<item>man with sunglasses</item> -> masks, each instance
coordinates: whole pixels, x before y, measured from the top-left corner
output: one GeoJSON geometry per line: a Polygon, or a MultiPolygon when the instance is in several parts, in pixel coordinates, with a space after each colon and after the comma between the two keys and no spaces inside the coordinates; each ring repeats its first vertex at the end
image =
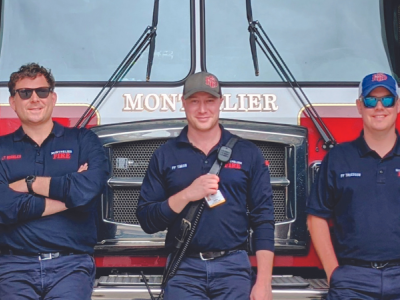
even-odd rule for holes
{"type": "Polygon", "coordinates": [[[363,127],[360,137],[353,141],[338,145],[327,154],[321,164],[319,172],[311,192],[307,206],[309,229],[314,245],[325,270],[330,287],[327,299],[400,299],[400,143],[399,134],[395,128],[397,116],[400,109],[398,84],[392,76],[382,73],[374,73],[365,77],[360,84],[359,97],[356,102],[358,111],[362,117],[363,127]],[[331,240],[328,219],[333,219],[333,235],[331,240]]]}
{"type": "Polygon", "coordinates": [[[21,122],[21,127],[13,133],[0,138],[0,299],[34,299],[41,300],[50,299],[83,300],[90,299],[95,277],[95,267],[92,255],[94,246],[97,240],[95,223],[99,198],[108,175],[107,159],[101,144],[94,133],[86,129],[66,128],[52,120],[52,113],[58,96],[54,91],[55,81],[50,71],[34,62],[23,66],[16,72],[12,73],[8,85],[10,94],[9,103],[21,122]]]}

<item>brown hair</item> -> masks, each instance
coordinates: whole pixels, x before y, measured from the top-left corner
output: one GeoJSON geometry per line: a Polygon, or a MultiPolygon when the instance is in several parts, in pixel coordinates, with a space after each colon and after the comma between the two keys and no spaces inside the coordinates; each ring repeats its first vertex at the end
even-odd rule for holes
{"type": "Polygon", "coordinates": [[[53,90],[55,86],[55,80],[52,74],[50,69],[46,69],[46,68],[36,63],[30,63],[20,67],[18,71],[14,72],[10,75],[10,79],[8,83],[8,86],[11,97],[15,95],[15,86],[18,81],[23,79],[26,78],[30,78],[35,79],[38,75],[43,75],[48,83],[50,88],[53,90]]]}

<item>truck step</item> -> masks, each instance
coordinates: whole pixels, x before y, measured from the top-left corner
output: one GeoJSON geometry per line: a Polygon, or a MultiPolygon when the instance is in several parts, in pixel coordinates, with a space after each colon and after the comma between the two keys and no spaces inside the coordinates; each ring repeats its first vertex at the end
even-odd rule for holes
{"type": "Polygon", "coordinates": [[[274,275],[272,279],[272,288],[305,288],[307,287],[311,284],[303,278],[299,276],[283,275],[274,275]]]}
{"type": "MultiPolygon", "coordinates": [[[[141,275],[111,275],[109,276],[101,276],[97,283],[100,286],[145,286],[143,279],[141,275]]],[[[272,277],[272,288],[307,288],[311,283],[299,276],[277,276],[272,277]]],[[[146,277],[147,283],[151,286],[160,286],[162,279],[162,275],[150,275],[146,277]]],[[[318,286],[318,282],[314,284],[318,286]]]]}
{"type": "MultiPolygon", "coordinates": [[[[145,284],[141,275],[112,275],[108,276],[101,276],[98,281],[97,284],[100,286],[145,286],[145,284]]],[[[150,276],[146,276],[146,278],[148,285],[152,286],[157,285],[157,286],[161,285],[162,280],[162,276],[160,275],[148,275],[150,276]]]]}

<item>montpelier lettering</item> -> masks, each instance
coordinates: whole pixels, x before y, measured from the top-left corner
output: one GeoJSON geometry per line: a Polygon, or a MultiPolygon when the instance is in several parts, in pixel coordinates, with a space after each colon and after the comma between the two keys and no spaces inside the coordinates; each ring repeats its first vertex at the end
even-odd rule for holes
{"type": "MultiPolygon", "coordinates": [[[[181,94],[137,94],[133,97],[132,94],[123,94],[124,103],[123,112],[141,112],[145,111],[152,112],[158,111],[163,112],[185,111],[182,106],[181,94]]],[[[224,94],[223,97],[224,100],[221,106],[221,111],[232,112],[274,112],[278,110],[278,106],[276,102],[277,98],[275,94],[237,94],[234,98],[229,94],[224,94]]]]}

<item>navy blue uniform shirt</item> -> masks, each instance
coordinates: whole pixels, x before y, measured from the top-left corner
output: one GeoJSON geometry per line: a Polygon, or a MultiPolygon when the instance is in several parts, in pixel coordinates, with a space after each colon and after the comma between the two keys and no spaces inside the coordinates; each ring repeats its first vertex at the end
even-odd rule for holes
{"type": "MultiPolygon", "coordinates": [[[[226,200],[224,204],[210,209],[206,204],[195,234],[189,247],[190,251],[210,251],[234,249],[246,242],[249,225],[254,229],[255,250],[274,250],[274,223],[272,193],[269,171],[261,152],[252,142],[241,139],[234,146],[231,159],[220,172],[219,188],[226,200]],[[247,204],[251,213],[247,216],[247,204]]],[[[206,155],[201,151],[190,144],[187,137],[187,126],[176,139],[172,139],[155,151],[149,165],[141,190],[137,211],[137,216],[144,231],[148,233],[154,233],[168,229],[166,240],[166,248],[171,250],[176,236],[179,231],[182,218],[187,214],[188,206],[179,214],[172,211],[168,204],[168,198],[184,189],[200,176],[208,173],[217,157],[217,151],[221,145],[225,145],[233,135],[222,128],[222,136],[220,142],[206,155]]]]}
{"type": "Polygon", "coordinates": [[[0,137],[0,247],[9,247],[28,254],[48,252],[69,251],[92,253],[97,239],[96,220],[97,202],[102,191],[108,175],[108,162],[103,148],[96,135],[91,131],[86,129],[66,128],[55,122],[52,131],[40,147],[27,136],[21,127],[12,134],[0,137]],[[45,207],[45,197],[16,192],[9,188],[10,183],[26,178],[29,175],[51,177],[49,198],[64,202],[68,210],[49,216],[41,217],[45,207]],[[78,167],[88,162],[88,170],[77,174],[78,167]]]}
{"type": "Polygon", "coordinates": [[[313,186],[306,209],[309,214],[325,218],[334,218],[334,232],[333,241],[337,257],[370,261],[380,261],[400,259],[400,147],[399,136],[394,147],[384,158],[380,158],[378,154],[369,148],[362,135],[354,141],[338,145],[326,155],[321,165],[316,181],[313,186]]]}

